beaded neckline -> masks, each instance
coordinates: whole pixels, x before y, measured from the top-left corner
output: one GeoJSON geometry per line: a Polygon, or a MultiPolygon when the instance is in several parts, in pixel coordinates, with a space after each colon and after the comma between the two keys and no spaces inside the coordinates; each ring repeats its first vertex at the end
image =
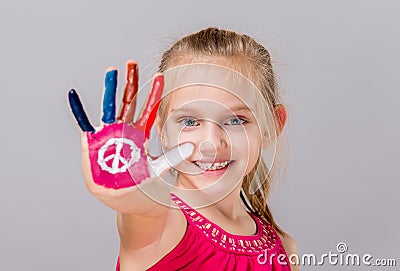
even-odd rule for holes
{"type": "Polygon", "coordinates": [[[197,230],[215,245],[226,251],[242,254],[253,255],[258,255],[266,250],[271,251],[276,249],[280,240],[271,224],[263,221],[258,217],[252,213],[248,212],[256,223],[257,231],[255,235],[251,235],[249,236],[232,234],[226,231],[216,224],[209,220],[193,208],[188,205],[174,193],[171,193],[171,198],[183,212],[190,224],[194,225],[197,230]]]}

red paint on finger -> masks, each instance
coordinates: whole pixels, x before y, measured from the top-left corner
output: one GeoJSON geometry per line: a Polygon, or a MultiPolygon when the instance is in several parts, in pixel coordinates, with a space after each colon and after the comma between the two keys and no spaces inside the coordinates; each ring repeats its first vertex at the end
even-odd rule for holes
{"type": "Polygon", "coordinates": [[[142,114],[140,118],[135,125],[139,129],[145,131],[146,138],[149,139],[150,130],[154,122],[161,99],[164,86],[164,77],[162,74],[158,74],[154,78],[151,91],[145,107],[142,114]]]}
{"type": "Polygon", "coordinates": [[[129,61],[127,64],[126,83],[124,91],[123,98],[121,106],[121,110],[118,119],[124,122],[131,122],[136,108],[136,104],[134,100],[136,95],[138,91],[138,82],[139,76],[138,67],[137,63],[133,61],[129,61]]]}
{"type": "Polygon", "coordinates": [[[143,131],[137,129],[130,125],[123,123],[107,125],[97,133],[86,133],[89,147],[89,156],[93,181],[97,184],[109,188],[116,189],[130,187],[139,184],[150,177],[144,145],[146,139],[143,131]]]}

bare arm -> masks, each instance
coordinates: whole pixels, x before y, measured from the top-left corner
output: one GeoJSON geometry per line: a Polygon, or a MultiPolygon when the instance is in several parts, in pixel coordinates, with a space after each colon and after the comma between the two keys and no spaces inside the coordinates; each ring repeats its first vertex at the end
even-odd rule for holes
{"type": "Polygon", "coordinates": [[[155,233],[161,233],[160,226],[167,216],[170,199],[169,189],[165,183],[159,176],[171,167],[176,165],[190,156],[194,148],[191,143],[186,143],[172,149],[156,159],[148,158],[145,146],[157,111],[163,88],[163,74],[157,74],[154,78],[151,90],[146,105],[137,122],[133,123],[133,110],[136,106],[135,99],[138,89],[138,72],[136,63],[131,61],[127,63],[127,79],[121,108],[119,116],[115,120],[115,104],[117,73],[116,68],[109,68],[106,73],[103,107],[102,125],[96,128],[92,126],[85,113],[79,98],[75,90],[69,90],[69,100],[72,112],[82,130],[82,167],[86,186],[91,193],[106,205],[119,212],[118,226],[123,237],[130,238],[136,237],[136,246],[155,237],[155,233]]]}

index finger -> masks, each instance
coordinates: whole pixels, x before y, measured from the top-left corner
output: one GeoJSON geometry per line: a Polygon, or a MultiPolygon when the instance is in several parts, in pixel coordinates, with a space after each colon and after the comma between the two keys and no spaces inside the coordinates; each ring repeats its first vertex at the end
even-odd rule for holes
{"type": "Polygon", "coordinates": [[[126,66],[126,82],[122,100],[121,107],[119,115],[117,119],[120,121],[127,123],[132,123],[133,119],[136,108],[136,101],[135,97],[138,91],[138,80],[139,76],[138,67],[137,63],[133,60],[128,60],[126,66]]]}

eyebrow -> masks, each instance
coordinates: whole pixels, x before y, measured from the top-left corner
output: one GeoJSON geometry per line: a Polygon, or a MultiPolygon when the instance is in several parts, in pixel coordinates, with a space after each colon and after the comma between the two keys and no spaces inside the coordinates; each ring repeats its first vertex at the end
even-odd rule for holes
{"type": "MultiPolygon", "coordinates": [[[[194,108],[187,109],[183,108],[176,108],[178,109],[173,108],[170,113],[174,112],[177,113],[191,113],[196,112],[198,111],[194,108]]],[[[252,111],[247,107],[242,105],[238,105],[231,108],[228,107],[228,109],[235,112],[238,111],[252,111]]]]}
{"type": "Polygon", "coordinates": [[[247,106],[241,105],[237,105],[239,106],[235,106],[231,108],[228,108],[233,111],[242,111],[246,110],[247,111],[251,111],[247,106]]]}
{"type": "Polygon", "coordinates": [[[175,113],[192,113],[196,111],[195,109],[183,109],[177,108],[179,109],[171,109],[170,114],[175,113]]]}

